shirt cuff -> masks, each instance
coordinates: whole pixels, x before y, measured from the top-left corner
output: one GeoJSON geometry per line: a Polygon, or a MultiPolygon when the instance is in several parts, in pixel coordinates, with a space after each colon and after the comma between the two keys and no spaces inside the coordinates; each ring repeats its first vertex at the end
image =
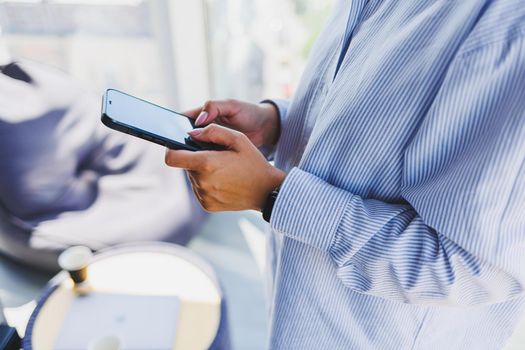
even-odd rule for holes
{"type": "Polygon", "coordinates": [[[272,212],[270,223],[274,230],[284,235],[328,252],[332,245],[346,206],[353,197],[351,193],[331,185],[316,176],[297,168],[293,168],[286,178],[281,187],[272,212]]]}

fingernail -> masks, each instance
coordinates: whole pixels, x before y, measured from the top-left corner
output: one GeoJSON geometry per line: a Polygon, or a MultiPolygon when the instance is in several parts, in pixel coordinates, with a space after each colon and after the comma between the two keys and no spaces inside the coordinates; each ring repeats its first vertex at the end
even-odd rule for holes
{"type": "Polygon", "coordinates": [[[195,123],[197,125],[201,125],[205,123],[207,119],[209,114],[207,112],[203,111],[203,113],[202,111],[196,120],[195,123]]]}
{"type": "Polygon", "coordinates": [[[203,129],[195,129],[187,133],[191,136],[196,136],[200,135],[203,131],[203,129]]]}

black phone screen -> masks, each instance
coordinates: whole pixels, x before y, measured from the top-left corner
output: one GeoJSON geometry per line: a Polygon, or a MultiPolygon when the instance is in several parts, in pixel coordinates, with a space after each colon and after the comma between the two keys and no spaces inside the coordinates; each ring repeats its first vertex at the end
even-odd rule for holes
{"type": "Polygon", "coordinates": [[[106,91],[103,108],[106,115],[115,122],[131,128],[138,129],[142,131],[184,144],[185,140],[188,136],[187,132],[193,129],[191,119],[183,115],[138,98],[132,96],[117,90],[110,89],[106,91]]]}

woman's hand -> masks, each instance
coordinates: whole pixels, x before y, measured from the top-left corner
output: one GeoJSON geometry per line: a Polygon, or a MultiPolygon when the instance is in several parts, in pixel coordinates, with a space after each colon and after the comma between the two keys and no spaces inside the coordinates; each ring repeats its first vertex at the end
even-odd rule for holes
{"type": "Polygon", "coordinates": [[[196,196],[205,210],[212,212],[220,211],[255,210],[262,211],[269,194],[284,181],[285,173],[269,164],[264,157],[245,134],[212,123],[203,129],[196,129],[189,133],[194,140],[213,143],[225,146],[227,150],[221,151],[199,151],[195,152],[180,150],[168,150],[165,159],[167,165],[174,167],[187,169],[189,178],[196,196]]]}
{"type": "Polygon", "coordinates": [[[256,104],[247,103],[234,100],[224,100],[222,101],[207,101],[202,108],[200,107],[184,113],[196,120],[196,126],[203,126],[214,123],[239,131],[245,134],[248,138],[256,147],[267,146],[272,146],[276,144],[279,138],[280,132],[280,123],[277,109],[273,105],[268,103],[256,104]]]}

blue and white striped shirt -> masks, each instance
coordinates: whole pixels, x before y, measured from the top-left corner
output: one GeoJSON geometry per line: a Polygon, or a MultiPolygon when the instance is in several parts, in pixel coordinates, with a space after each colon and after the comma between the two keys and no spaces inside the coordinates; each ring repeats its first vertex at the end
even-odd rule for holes
{"type": "Polygon", "coordinates": [[[270,349],[499,349],[506,343],[524,308],[525,260],[525,0],[340,0],[317,44],[292,102],[276,101],[281,112],[282,132],[276,152],[276,166],[289,173],[276,200],[270,227],[272,284],[270,349]]]}

